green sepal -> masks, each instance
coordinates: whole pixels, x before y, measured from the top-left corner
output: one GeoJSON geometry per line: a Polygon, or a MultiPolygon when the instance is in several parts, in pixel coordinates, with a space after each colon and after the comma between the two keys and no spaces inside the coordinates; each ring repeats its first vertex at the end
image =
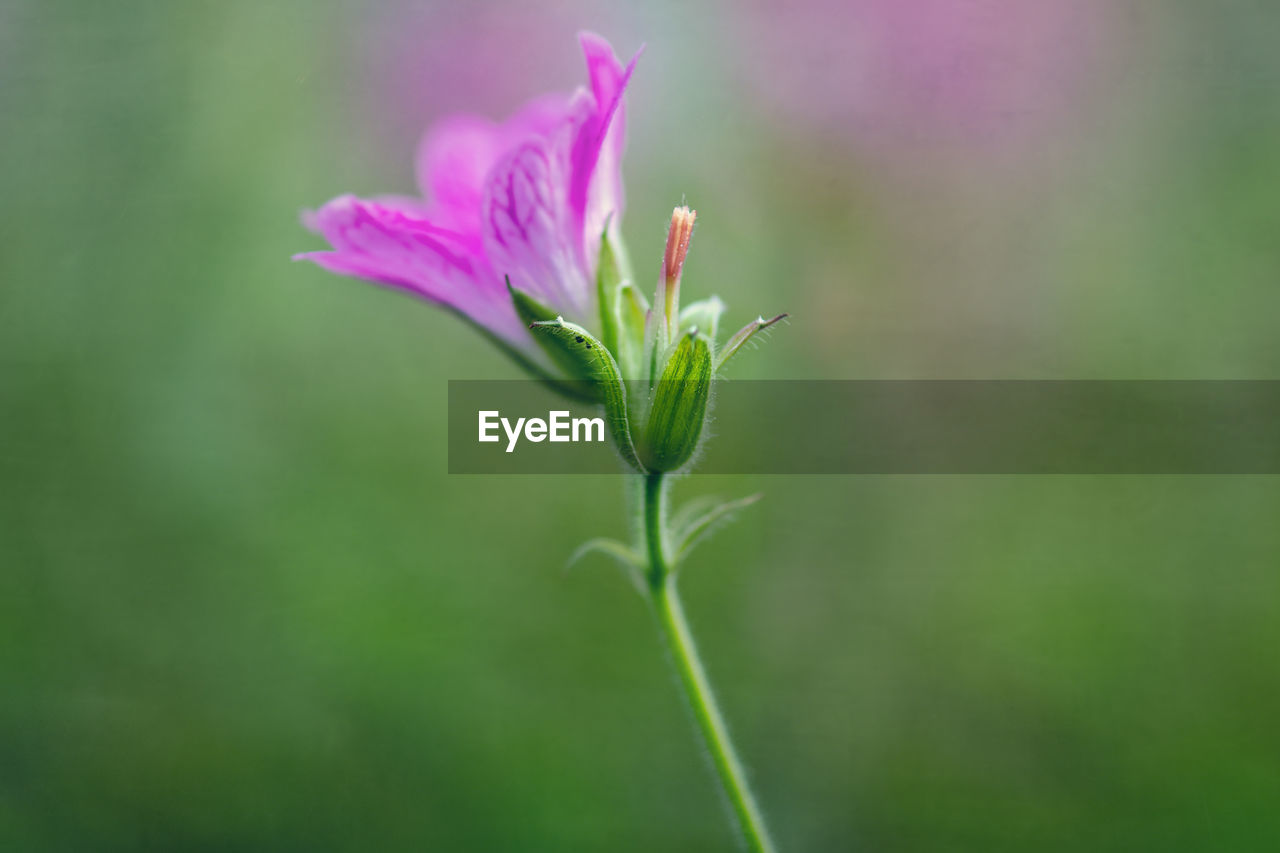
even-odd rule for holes
{"type": "Polygon", "coordinates": [[[706,334],[713,344],[717,337],[719,319],[725,311],[725,305],[719,297],[714,295],[706,299],[691,303],[681,310],[679,320],[679,326],[682,331],[696,329],[706,334]]]}
{"type": "MultiPolygon", "coordinates": [[[[534,335],[535,340],[552,361],[564,374],[571,384],[577,383],[586,394],[580,392],[579,397],[583,396],[594,401],[599,401],[599,396],[589,396],[593,390],[590,384],[591,378],[584,370],[581,360],[567,353],[563,347],[545,337],[534,335]]],[[[558,314],[535,297],[525,291],[512,286],[509,276],[504,278],[514,308],[521,322],[528,326],[538,322],[554,321],[558,314]]]]}
{"type": "Polygon", "coordinates": [[[513,361],[516,365],[549,388],[567,398],[587,402],[598,402],[594,395],[594,389],[590,383],[572,382],[552,374],[545,365],[494,332],[478,323],[467,315],[456,309],[448,308],[454,315],[472,327],[513,361]]]}
{"type": "Polygon", "coordinates": [[[667,338],[665,320],[661,310],[661,305],[655,302],[652,308],[646,312],[644,332],[641,349],[641,375],[648,381],[650,392],[654,388],[664,364],[669,342],[667,338]]]}
{"type": "Polygon", "coordinates": [[[641,448],[641,457],[646,467],[656,471],[672,471],[684,465],[694,453],[702,433],[709,396],[712,373],[712,361],[709,341],[706,336],[697,333],[683,335],[667,362],[653,392],[641,448]]]}
{"type": "Polygon", "coordinates": [[[767,320],[761,316],[745,326],[735,334],[717,354],[714,367],[717,372],[743,345],[758,333],[772,326],[789,315],[783,313],[767,320]]]}
{"type": "Polygon", "coordinates": [[[642,473],[646,470],[639,459],[632,441],[628,419],[625,389],[616,363],[610,352],[584,328],[557,317],[548,321],[536,321],[530,324],[530,332],[549,349],[556,349],[560,352],[559,358],[572,365],[573,373],[582,377],[594,386],[606,411],[606,421],[619,451],[627,463],[642,473]]]}
{"type": "Polygon", "coordinates": [[[696,509],[700,511],[682,512],[673,521],[674,540],[677,544],[674,550],[675,562],[679,563],[697,544],[705,539],[742,509],[755,503],[763,497],[761,492],[735,500],[716,504],[706,511],[701,511],[701,504],[696,509]]]}
{"type": "Polygon", "coordinates": [[[643,353],[646,315],[649,310],[647,300],[641,291],[627,280],[618,285],[616,301],[617,307],[619,345],[618,350],[619,362],[625,378],[631,379],[642,378],[641,368],[643,353]]]}
{"type": "Polygon", "coordinates": [[[509,275],[503,277],[514,307],[521,322],[527,326],[533,322],[554,320],[558,316],[556,312],[529,293],[512,285],[509,275]]]}
{"type": "Polygon", "coordinates": [[[608,231],[609,226],[607,221],[602,233],[598,257],[596,282],[597,288],[597,299],[601,323],[601,341],[610,352],[619,352],[618,345],[619,339],[618,290],[624,279],[618,256],[615,252],[608,231]]]}

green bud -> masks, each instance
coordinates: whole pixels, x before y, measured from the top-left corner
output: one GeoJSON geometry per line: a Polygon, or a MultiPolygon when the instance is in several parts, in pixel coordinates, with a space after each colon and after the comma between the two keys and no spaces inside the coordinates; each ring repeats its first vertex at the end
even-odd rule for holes
{"type": "Polygon", "coordinates": [[[712,363],[709,340],[703,334],[691,333],[682,337],[667,362],[653,393],[641,447],[641,458],[648,469],[656,471],[673,471],[688,462],[698,445],[706,415],[712,374],[712,363]]]}

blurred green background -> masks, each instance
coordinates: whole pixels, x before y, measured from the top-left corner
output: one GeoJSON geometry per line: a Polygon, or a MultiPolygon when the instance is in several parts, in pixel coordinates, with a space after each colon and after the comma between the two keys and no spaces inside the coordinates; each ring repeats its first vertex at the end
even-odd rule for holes
{"type": "MultiPolygon", "coordinates": [[[[297,224],[298,211],[340,193],[412,192],[412,147],[427,122],[460,108],[501,116],[531,95],[582,81],[575,30],[602,31],[624,56],[648,43],[630,92],[628,243],[640,268],[658,261],[669,208],[685,197],[701,214],[685,287],[724,296],[731,321],[787,309],[794,322],[733,367],[748,378],[1280,378],[1280,7],[1264,2],[904,2],[593,5],[7,0],[0,9],[0,850],[730,850],[734,841],[642,601],[610,565],[564,561],[584,538],[625,533],[620,485],[613,478],[451,477],[445,474],[445,380],[512,376],[512,367],[464,326],[423,304],[287,260],[320,243],[297,224]]],[[[1280,485],[1274,477],[990,477],[690,478],[676,494],[766,492],[767,498],[693,558],[682,586],[708,665],[782,850],[1266,850],[1280,848],[1280,485]]]]}

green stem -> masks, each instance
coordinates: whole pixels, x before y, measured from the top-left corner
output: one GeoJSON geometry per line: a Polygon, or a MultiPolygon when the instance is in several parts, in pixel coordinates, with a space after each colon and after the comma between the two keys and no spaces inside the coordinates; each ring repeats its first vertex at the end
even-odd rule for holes
{"type": "Polygon", "coordinates": [[[774,848],[719,709],[693,639],[678,595],[666,544],[666,484],[663,473],[655,472],[645,475],[643,508],[645,540],[649,558],[648,585],[662,635],[669,649],[678,674],[738,825],[749,849],[758,853],[772,853],[774,848]]]}

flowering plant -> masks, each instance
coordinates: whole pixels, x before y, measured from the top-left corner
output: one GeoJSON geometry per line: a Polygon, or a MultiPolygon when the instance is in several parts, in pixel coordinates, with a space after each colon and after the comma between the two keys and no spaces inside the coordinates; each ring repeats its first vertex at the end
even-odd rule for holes
{"type": "Polygon", "coordinates": [[[587,33],[580,36],[590,84],[570,95],[551,94],[533,100],[501,125],[476,116],[456,116],[431,129],[420,146],[416,169],[424,198],[339,196],[303,218],[305,224],[328,240],[332,249],[296,255],[332,271],[396,288],[452,310],[471,323],[526,370],[561,393],[602,404],[613,442],[630,472],[637,532],[635,545],[604,539],[589,540],[572,559],[597,551],[618,559],[650,601],[742,834],[753,850],[769,850],[772,846],[697,653],[676,589],[677,569],[692,547],[720,522],[759,496],[680,512],[676,522],[668,512],[670,475],[686,470],[705,437],[708,404],[715,376],[748,340],[786,315],[751,321],[721,345],[717,340],[724,303],[716,296],[680,307],[681,280],[697,214],[684,205],[674,210],[652,304],[637,288],[620,235],[623,194],[621,165],[625,136],[624,93],[637,60],[622,65],[605,39],[587,33]]]}

